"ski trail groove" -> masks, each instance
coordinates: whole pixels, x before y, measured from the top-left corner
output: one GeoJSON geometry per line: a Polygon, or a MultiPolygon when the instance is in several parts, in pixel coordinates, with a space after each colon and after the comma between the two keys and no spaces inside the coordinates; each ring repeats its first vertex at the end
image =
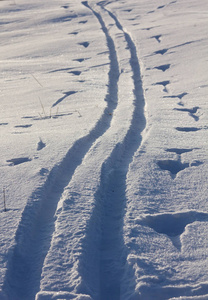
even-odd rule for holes
{"type": "Polygon", "coordinates": [[[7,271],[5,276],[3,289],[10,299],[21,300],[31,300],[35,298],[35,294],[39,291],[40,286],[41,274],[44,260],[49,250],[53,233],[55,229],[55,219],[54,215],[56,211],[57,207],[65,188],[69,183],[77,167],[81,165],[84,158],[95,141],[105,133],[111,125],[113,113],[117,106],[117,99],[119,72],[119,68],[115,46],[101,17],[97,15],[93,12],[101,25],[101,29],[106,38],[106,42],[109,52],[110,67],[108,75],[108,90],[105,99],[106,103],[106,107],[101,117],[97,122],[92,130],[85,136],[75,142],[59,165],[55,165],[51,171],[45,183],[32,194],[22,214],[21,220],[18,226],[15,237],[15,244],[10,251],[10,258],[7,267],[7,271]]]}
{"type": "MultiPolygon", "coordinates": [[[[144,112],[144,98],[140,72],[140,67],[136,47],[131,37],[124,29],[114,14],[99,4],[103,12],[107,12],[114,21],[118,31],[122,33],[127,47],[124,51],[130,51],[130,56],[129,63],[131,68],[131,72],[126,72],[133,83],[133,101],[132,99],[133,110],[129,124],[124,137],[121,142],[117,143],[107,160],[102,165],[100,181],[100,185],[95,195],[95,209],[91,218],[91,223],[89,227],[100,226],[101,236],[100,243],[98,251],[100,256],[98,266],[92,266],[92,271],[97,267],[100,275],[99,282],[99,300],[117,300],[124,299],[121,290],[122,286],[122,277],[125,271],[126,264],[127,250],[124,243],[123,236],[123,226],[126,202],[126,179],[129,166],[133,159],[134,154],[141,144],[142,138],[141,134],[145,127],[146,123],[144,112]],[[97,220],[96,215],[100,215],[100,224],[95,224],[94,220],[97,220]]],[[[88,240],[86,244],[91,243],[88,250],[90,253],[90,248],[96,245],[96,237],[92,238],[90,233],[94,230],[89,228],[89,236],[85,238],[88,240]]],[[[133,274],[133,270],[127,270],[132,277],[131,283],[134,282],[133,274]]],[[[102,17],[102,13],[94,12],[100,20],[102,17]]],[[[89,253],[84,255],[83,261],[87,260],[89,253]]],[[[85,5],[91,9],[89,5],[85,1],[85,5]]],[[[118,82],[118,88],[122,88],[118,82]]],[[[120,91],[118,89],[118,99],[120,91]]],[[[88,277],[84,279],[88,282],[88,277]]]]}

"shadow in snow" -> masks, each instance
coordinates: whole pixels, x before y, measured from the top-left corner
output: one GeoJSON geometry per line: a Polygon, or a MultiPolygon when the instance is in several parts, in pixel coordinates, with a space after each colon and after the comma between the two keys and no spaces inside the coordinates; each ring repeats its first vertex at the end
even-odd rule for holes
{"type": "Polygon", "coordinates": [[[207,222],[208,220],[208,214],[206,213],[194,211],[186,211],[188,212],[165,213],[150,215],[146,215],[146,216],[142,218],[137,220],[136,223],[142,225],[147,226],[151,228],[158,233],[167,235],[171,240],[174,246],[179,250],[181,250],[181,243],[180,236],[184,231],[187,225],[197,221],[202,222],[207,222]]]}
{"type": "Polygon", "coordinates": [[[195,149],[199,149],[197,148],[189,149],[181,148],[183,149],[177,148],[170,148],[165,150],[168,152],[173,152],[179,155],[181,155],[181,154],[193,151],[195,149]]]}
{"type": "Polygon", "coordinates": [[[62,97],[55,102],[52,106],[53,107],[54,107],[60,103],[66,98],[71,95],[77,93],[77,91],[68,91],[70,92],[65,92],[64,95],[66,95],[62,97]]]}
{"type": "Polygon", "coordinates": [[[177,131],[186,132],[193,132],[201,130],[201,128],[193,127],[177,127],[175,128],[177,131]]]}
{"type": "Polygon", "coordinates": [[[22,157],[18,158],[14,158],[6,161],[10,163],[9,166],[13,166],[21,164],[27,162],[32,161],[30,160],[33,160],[28,157],[22,157]]]}
{"type": "Polygon", "coordinates": [[[171,177],[174,179],[176,177],[177,173],[189,167],[189,163],[182,163],[181,161],[177,160],[159,160],[157,163],[159,167],[163,170],[167,170],[171,173],[171,177]]]}
{"type": "Polygon", "coordinates": [[[161,41],[161,39],[162,35],[156,35],[149,38],[152,38],[156,39],[159,44],[161,41]]]}
{"type": "Polygon", "coordinates": [[[169,64],[164,64],[166,65],[161,65],[153,68],[156,69],[160,70],[164,72],[169,69],[171,65],[169,64]]]}

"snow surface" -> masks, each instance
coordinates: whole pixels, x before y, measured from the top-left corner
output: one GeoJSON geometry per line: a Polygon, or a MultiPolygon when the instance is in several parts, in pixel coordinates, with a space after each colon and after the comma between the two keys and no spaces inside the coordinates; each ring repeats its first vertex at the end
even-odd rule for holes
{"type": "Polygon", "coordinates": [[[208,2],[203,0],[106,0],[102,1],[30,0],[0,0],[0,94],[1,100],[0,127],[1,141],[0,164],[1,192],[0,215],[1,224],[0,239],[0,300],[50,300],[54,299],[99,300],[119,300],[208,299],[208,211],[207,207],[208,121],[208,2]]]}

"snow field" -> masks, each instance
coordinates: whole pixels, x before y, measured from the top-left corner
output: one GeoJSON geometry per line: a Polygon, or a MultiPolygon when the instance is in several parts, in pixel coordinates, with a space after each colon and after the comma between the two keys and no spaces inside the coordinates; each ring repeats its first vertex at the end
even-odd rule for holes
{"type": "Polygon", "coordinates": [[[29,4],[22,0],[16,2],[1,1],[2,26],[0,55],[1,69],[2,114],[0,124],[2,145],[0,159],[2,188],[6,186],[7,212],[1,211],[1,289],[0,296],[1,300],[91,299],[95,300],[182,299],[207,299],[207,219],[207,106],[206,102],[207,80],[207,25],[206,4],[202,1],[134,1],[80,1],[69,4],[62,0],[57,0],[52,3],[38,1],[29,4]]]}

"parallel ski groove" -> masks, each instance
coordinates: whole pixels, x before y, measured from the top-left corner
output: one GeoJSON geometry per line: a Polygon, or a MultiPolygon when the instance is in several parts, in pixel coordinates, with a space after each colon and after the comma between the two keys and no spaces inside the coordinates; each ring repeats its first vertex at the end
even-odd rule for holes
{"type": "MultiPolygon", "coordinates": [[[[123,239],[123,222],[125,211],[125,206],[127,201],[126,196],[126,179],[129,166],[133,158],[135,152],[140,146],[142,139],[141,133],[145,127],[144,104],[144,98],[140,72],[140,67],[135,44],[128,33],[124,31],[123,27],[114,15],[100,4],[101,8],[106,11],[115,22],[116,26],[124,35],[127,46],[130,52],[130,64],[132,71],[132,77],[134,88],[134,100],[133,104],[134,108],[130,126],[127,130],[126,135],[121,143],[116,146],[107,160],[103,163],[101,172],[100,185],[95,196],[96,204],[94,214],[91,218],[92,221],[90,226],[100,226],[101,230],[101,238],[98,252],[100,252],[100,260],[97,267],[100,273],[99,300],[120,300],[122,298],[121,289],[122,276],[125,270],[126,258],[126,250],[123,239]],[[100,215],[101,211],[101,219],[100,224],[94,224],[93,220],[98,220],[94,215],[100,215]]],[[[88,243],[91,243],[90,249],[95,243],[89,233],[94,230],[89,229],[88,243]]],[[[102,13],[95,13],[100,18],[102,18],[102,13]]],[[[88,277],[84,279],[88,282],[88,277]]],[[[135,281],[132,277],[132,283],[135,281]]],[[[95,265],[92,270],[96,268],[95,265]]],[[[94,237],[96,242],[96,237],[94,237]]]]}
{"type": "Polygon", "coordinates": [[[121,283],[126,261],[126,251],[123,240],[123,222],[125,210],[125,206],[127,201],[126,196],[126,178],[129,165],[133,158],[135,152],[139,147],[142,140],[141,133],[145,127],[144,106],[144,99],[140,71],[140,67],[135,44],[128,33],[124,31],[122,26],[114,14],[105,9],[114,20],[118,29],[122,31],[125,37],[131,57],[130,59],[130,63],[133,74],[134,90],[135,99],[134,104],[134,111],[129,129],[122,143],[115,148],[112,154],[106,162],[102,169],[100,192],[103,196],[105,202],[104,205],[104,213],[102,223],[103,230],[101,244],[101,259],[100,263],[101,277],[101,281],[100,300],[118,300],[122,297],[121,292],[121,283]],[[106,252],[109,252],[108,258],[106,260],[106,252]],[[109,175],[109,169],[113,170],[109,175]]]}
{"type": "Polygon", "coordinates": [[[3,289],[10,299],[21,300],[27,300],[34,299],[35,295],[38,291],[40,286],[40,280],[43,263],[50,247],[51,240],[54,230],[55,218],[54,216],[57,206],[65,187],[68,185],[77,167],[82,164],[83,159],[97,139],[99,138],[107,131],[111,124],[113,113],[117,106],[117,84],[119,76],[119,70],[116,52],[113,40],[110,36],[101,17],[95,14],[100,23],[102,31],[105,35],[107,44],[109,51],[110,68],[108,76],[108,91],[105,99],[107,105],[102,116],[90,133],[76,141],[74,145],[71,147],[59,166],[54,166],[47,180],[42,187],[36,190],[31,196],[23,212],[21,220],[16,233],[15,241],[16,243],[12,251],[11,257],[9,261],[3,289]],[[47,210],[47,216],[44,215],[47,210]]]}

